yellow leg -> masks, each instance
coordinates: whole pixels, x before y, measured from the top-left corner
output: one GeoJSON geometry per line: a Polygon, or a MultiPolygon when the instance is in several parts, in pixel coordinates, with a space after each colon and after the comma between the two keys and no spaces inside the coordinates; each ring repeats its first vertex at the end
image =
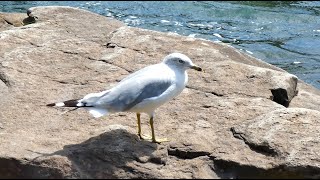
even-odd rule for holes
{"type": "Polygon", "coordinates": [[[141,139],[141,124],[140,117],[140,113],[137,113],[137,117],[138,131],[138,135],[141,139]]]}
{"type": "Polygon", "coordinates": [[[149,136],[143,135],[141,132],[141,126],[140,113],[137,113],[137,117],[138,131],[138,135],[140,139],[151,139],[151,137],[149,136]]]}
{"type": "Polygon", "coordinates": [[[152,115],[150,119],[150,123],[152,134],[152,142],[158,143],[170,141],[166,138],[160,139],[156,139],[155,137],[154,128],[153,121],[153,117],[152,115]]]}

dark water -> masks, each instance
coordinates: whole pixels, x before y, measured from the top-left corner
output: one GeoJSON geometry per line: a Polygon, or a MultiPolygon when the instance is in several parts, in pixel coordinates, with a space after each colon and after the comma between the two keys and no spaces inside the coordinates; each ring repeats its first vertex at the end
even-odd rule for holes
{"type": "Polygon", "coordinates": [[[26,12],[26,9],[35,6],[44,6],[51,5],[79,7],[106,16],[113,17],[126,23],[127,25],[137,27],[166,32],[175,32],[182,35],[190,36],[207,39],[213,41],[221,41],[230,44],[235,47],[269,63],[284,69],[290,73],[294,74],[304,81],[320,89],[320,1],[249,1],[197,2],[189,1],[185,2],[161,1],[154,2],[150,1],[145,2],[93,1],[0,1],[0,11],[5,12],[26,12]]]}

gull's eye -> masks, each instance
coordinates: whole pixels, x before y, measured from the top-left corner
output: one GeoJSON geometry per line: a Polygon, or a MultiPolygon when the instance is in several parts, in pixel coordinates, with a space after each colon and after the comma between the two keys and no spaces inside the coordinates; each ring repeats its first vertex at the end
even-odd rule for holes
{"type": "Polygon", "coordinates": [[[184,61],[180,59],[179,62],[180,63],[184,63],[184,61]]]}

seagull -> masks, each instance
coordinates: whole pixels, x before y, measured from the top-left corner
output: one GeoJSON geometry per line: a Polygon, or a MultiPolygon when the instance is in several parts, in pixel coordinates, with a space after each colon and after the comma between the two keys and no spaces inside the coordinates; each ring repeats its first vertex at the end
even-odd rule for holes
{"type": "Polygon", "coordinates": [[[86,95],[81,99],[74,99],[56,103],[47,104],[47,106],[64,107],[75,107],[75,109],[82,108],[88,110],[93,117],[98,118],[110,113],[123,112],[135,112],[137,117],[138,133],[137,133],[140,139],[148,139],[155,143],[165,142],[169,141],[167,138],[159,139],[155,137],[154,126],[153,122],[154,122],[155,111],[158,107],[171,100],[182,92],[188,81],[188,75],[186,70],[191,69],[201,71],[203,69],[193,63],[190,58],[183,54],[179,53],[172,53],[164,57],[161,63],[150,65],[131,74],[120,81],[117,85],[110,89],[96,93],[90,93],[86,95]],[[151,128],[151,137],[143,135],[141,132],[141,127],[140,114],[145,112],[150,117],[149,121],[151,128]]]}

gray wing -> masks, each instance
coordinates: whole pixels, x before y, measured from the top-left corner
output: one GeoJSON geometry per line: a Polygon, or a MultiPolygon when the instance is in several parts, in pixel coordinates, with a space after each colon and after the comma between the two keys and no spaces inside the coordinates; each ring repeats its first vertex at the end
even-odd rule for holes
{"type": "Polygon", "coordinates": [[[149,83],[145,85],[139,90],[137,91],[139,95],[132,101],[130,103],[126,104],[125,108],[122,110],[126,111],[130,109],[144,100],[150,98],[155,97],[160,95],[164,92],[171,86],[171,82],[167,81],[157,81],[159,82],[155,82],[149,83]]]}
{"type": "Polygon", "coordinates": [[[156,76],[144,76],[143,72],[139,74],[134,74],[129,78],[127,78],[119,83],[117,86],[112,89],[106,94],[100,98],[95,104],[98,106],[102,106],[106,108],[110,111],[113,111],[117,112],[122,111],[126,111],[130,109],[139,103],[146,99],[158,96],[167,90],[172,84],[171,80],[169,79],[160,78],[156,76]]]}

